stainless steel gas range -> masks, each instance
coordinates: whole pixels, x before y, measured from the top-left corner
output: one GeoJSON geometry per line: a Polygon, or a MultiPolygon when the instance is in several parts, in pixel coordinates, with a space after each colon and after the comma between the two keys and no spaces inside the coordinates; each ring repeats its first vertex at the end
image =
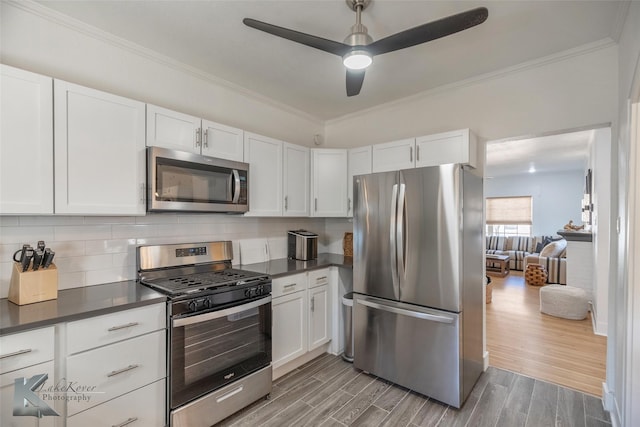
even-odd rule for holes
{"type": "Polygon", "coordinates": [[[271,392],[272,371],[271,328],[271,278],[267,275],[232,268],[231,262],[233,258],[231,241],[145,246],[137,247],[138,280],[142,284],[168,295],[168,325],[169,376],[167,399],[169,426],[208,427],[271,392]]]}

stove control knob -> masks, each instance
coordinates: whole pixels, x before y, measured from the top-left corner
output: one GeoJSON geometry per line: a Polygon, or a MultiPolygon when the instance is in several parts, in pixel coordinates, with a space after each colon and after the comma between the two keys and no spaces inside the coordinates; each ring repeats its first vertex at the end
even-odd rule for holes
{"type": "Polygon", "coordinates": [[[251,289],[246,289],[244,293],[246,297],[251,297],[252,295],[251,289]]]}
{"type": "Polygon", "coordinates": [[[197,304],[195,300],[188,302],[188,306],[189,310],[194,311],[196,311],[197,307],[197,304]]]}
{"type": "Polygon", "coordinates": [[[257,291],[259,295],[263,295],[265,293],[264,288],[264,286],[263,285],[259,285],[257,288],[257,291]]]}
{"type": "Polygon", "coordinates": [[[207,298],[205,298],[203,302],[203,306],[207,309],[211,308],[212,307],[212,303],[211,299],[207,298]]]}

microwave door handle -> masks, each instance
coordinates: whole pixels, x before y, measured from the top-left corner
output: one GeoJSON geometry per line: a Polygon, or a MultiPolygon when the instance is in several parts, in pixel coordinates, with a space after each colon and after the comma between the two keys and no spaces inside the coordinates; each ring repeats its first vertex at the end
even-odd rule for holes
{"type": "Polygon", "coordinates": [[[232,172],[233,176],[234,189],[232,202],[233,204],[237,204],[240,196],[240,179],[238,171],[235,168],[232,172]]]}

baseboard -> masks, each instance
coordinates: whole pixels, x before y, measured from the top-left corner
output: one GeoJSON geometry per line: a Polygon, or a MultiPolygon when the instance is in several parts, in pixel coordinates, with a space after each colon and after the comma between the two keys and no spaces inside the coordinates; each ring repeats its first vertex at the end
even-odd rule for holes
{"type": "Polygon", "coordinates": [[[603,381],[602,385],[603,395],[603,402],[604,408],[610,415],[612,427],[621,427],[621,417],[618,408],[617,402],[614,394],[608,387],[607,383],[603,381]]]}
{"type": "Polygon", "coordinates": [[[488,369],[489,365],[489,352],[487,351],[485,351],[483,357],[483,371],[485,371],[488,369]]]}

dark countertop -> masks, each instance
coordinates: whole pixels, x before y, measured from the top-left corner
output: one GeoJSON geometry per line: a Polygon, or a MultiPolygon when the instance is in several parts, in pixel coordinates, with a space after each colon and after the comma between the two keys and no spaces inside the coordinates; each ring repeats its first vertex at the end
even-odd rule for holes
{"type": "Polygon", "coordinates": [[[556,233],[563,237],[568,241],[587,242],[592,242],[592,236],[593,236],[591,232],[581,231],[576,231],[560,230],[556,233]]]}
{"type": "MultiPolygon", "coordinates": [[[[6,299],[0,299],[0,336],[30,329],[52,325],[56,323],[72,321],[167,301],[166,296],[132,280],[58,291],[58,299],[20,306],[10,302],[6,299]]],[[[240,268],[251,271],[268,274],[274,277],[278,277],[333,266],[352,269],[352,258],[341,255],[322,253],[316,260],[308,261],[299,261],[287,259],[277,259],[267,262],[240,266],[240,268]]]]}
{"type": "Polygon", "coordinates": [[[145,286],[139,285],[134,281],[124,281],[100,285],[91,286],[58,291],[58,299],[19,306],[5,299],[0,299],[0,336],[25,330],[101,315],[148,305],[165,302],[167,297],[145,286]]]}
{"type": "Polygon", "coordinates": [[[275,278],[292,274],[333,266],[342,267],[352,269],[353,263],[352,257],[346,257],[341,255],[326,253],[321,253],[316,260],[305,261],[301,261],[285,258],[272,260],[267,262],[244,265],[239,266],[242,269],[271,275],[272,278],[275,278]]]}

